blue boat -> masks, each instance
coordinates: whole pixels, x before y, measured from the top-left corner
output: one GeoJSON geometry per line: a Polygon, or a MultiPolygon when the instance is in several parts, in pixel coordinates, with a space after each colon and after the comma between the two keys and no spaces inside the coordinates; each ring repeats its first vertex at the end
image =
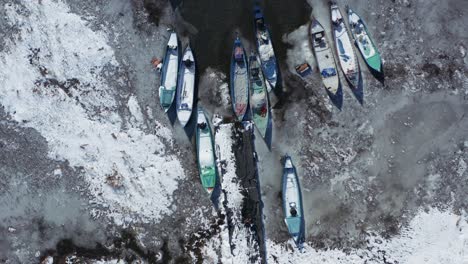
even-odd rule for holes
{"type": "Polygon", "coordinates": [[[233,110],[238,120],[242,121],[248,109],[249,97],[249,79],[247,57],[243,46],[241,41],[239,37],[236,37],[231,58],[230,81],[230,86],[231,98],[233,110]]]}
{"type": "Polygon", "coordinates": [[[271,38],[271,35],[267,25],[260,7],[256,5],[254,8],[255,16],[255,30],[256,44],[262,67],[263,73],[269,84],[267,89],[269,93],[270,91],[276,87],[278,79],[278,67],[276,58],[271,38]]]}
{"type": "Polygon", "coordinates": [[[305,226],[303,209],[302,196],[299,181],[297,174],[296,169],[293,164],[290,156],[286,155],[284,162],[282,190],[283,205],[283,209],[285,218],[285,222],[287,226],[288,230],[294,241],[299,249],[302,249],[305,238],[305,226]]]}
{"type": "Polygon", "coordinates": [[[173,103],[176,92],[178,71],[179,63],[180,52],[177,35],[175,32],[172,32],[169,39],[166,47],[166,51],[161,72],[161,83],[159,89],[159,94],[160,104],[166,113],[173,103]]]}

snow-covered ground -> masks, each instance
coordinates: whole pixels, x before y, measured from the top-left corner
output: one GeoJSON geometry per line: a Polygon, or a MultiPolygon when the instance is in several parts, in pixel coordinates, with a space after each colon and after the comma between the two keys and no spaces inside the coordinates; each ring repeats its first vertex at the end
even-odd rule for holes
{"type": "Polygon", "coordinates": [[[294,243],[280,244],[268,240],[267,247],[269,255],[269,263],[302,263],[312,264],[316,263],[333,264],[375,263],[410,264],[426,263],[430,264],[447,263],[458,263],[463,264],[468,263],[468,225],[465,213],[461,216],[453,213],[449,210],[443,211],[436,209],[421,210],[410,222],[408,226],[403,228],[400,234],[389,239],[369,234],[366,238],[366,249],[350,249],[345,251],[337,249],[319,250],[307,245],[302,253],[292,248],[294,243]]]}
{"type": "Polygon", "coordinates": [[[242,208],[247,191],[242,186],[239,178],[237,174],[237,163],[234,152],[234,140],[236,136],[235,124],[231,123],[223,124],[219,117],[215,117],[213,121],[215,125],[215,145],[221,188],[221,192],[219,201],[220,213],[225,216],[223,223],[220,227],[220,232],[208,240],[202,249],[203,255],[203,263],[214,263],[218,262],[225,263],[261,263],[258,252],[259,246],[255,238],[256,234],[251,229],[251,224],[245,223],[242,214],[242,208]]]}
{"type": "MultiPolygon", "coordinates": [[[[233,124],[220,124],[215,140],[222,173],[222,191],[217,212],[199,184],[192,144],[180,127],[172,124],[159,106],[155,91],[157,78],[149,63],[152,57],[161,57],[171,19],[182,19],[180,10],[172,11],[166,1],[124,1],[8,0],[0,6],[0,31],[6,35],[0,42],[0,207],[0,262],[21,263],[35,262],[53,249],[54,260],[75,263],[89,260],[78,252],[66,252],[68,243],[56,244],[61,239],[68,239],[85,250],[92,250],[98,241],[105,248],[92,253],[96,263],[123,263],[133,258],[142,262],[181,263],[197,260],[207,263],[245,263],[258,257],[259,246],[244,219],[245,192],[242,188],[236,141],[233,124]]],[[[285,94],[273,113],[273,145],[270,153],[259,136],[256,141],[262,198],[265,204],[266,254],[269,263],[468,263],[468,232],[466,208],[468,130],[466,95],[468,91],[466,43],[462,30],[463,18],[452,6],[467,6],[459,1],[380,1],[374,6],[355,0],[348,1],[365,18],[383,56],[387,77],[385,86],[377,83],[364,67],[365,89],[365,107],[358,105],[345,86],[345,103],[342,113],[331,106],[316,74],[305,83],[295,75],[294,66],[307,61],[314,68],[314,58],[310,50],[307,33],[308,21],[300,21],[281,7],[285,1],[271,0],[266,11],[283,73],[285,94]],[[279,192],[281,168],[279,158],[287,152],[295,158],[303,189],[308,241],[303,253],[295,249],[283,222],[279,192]],[[445,17],[451,17],[449,28],[445,17]]],[[[194,48],[204,34],[218,35],[208,46],[210,57],[199,58],[200,64],[213,61],[216,65],[201,65],[198,98],[208,112],[232,116],[226,72],[221,64],[229,57],[232,40],[226,36],[239,28],[249,42],[247,26],[221,24],[247,20],[231,8],[216,14],[228,22],[203,20],[207,27],[195,28],[193,21],[177,21],[174,26],[180,31],[183,44],[195,33],[194,48]]],[[[313,14],[329,30],[327,1],[309,0],[313,14]]],[[[203,11],[211,1],[199,1],[203,11]]],[[[243,3],[243,15],[252,8],[243,3]]]]}
{"type": "MultiPolygon", "coordinates": [[[[8,23],[19,29],[19,33],[9,40],[4,52],[1,56],[2,66],[0,70],[0,102],[12,118],[25,127],[35,128],[47,140],[49,148],[49,157],[58,160],[66,160],[75,168],[82,171],[89,185],[89,190],[93,197],[89,202],[98,204],[119,225],[124,224],[134,217],[141,221],[158,221],[163,215],[171,212],[172,193],[177,187],[177,181],[184,178],[185,174],[177,157],[167,153],[166,146],[163,141],[172,142],[172,132],[163,126],[159,127],[156,135],[148,134],[139,127],[142,122],[142,112],[135,97],[128,98],[128,107],[131,113],[131,120],[124,120],[117,112],[118,103],[115,92],[106,81],[106,74],[119,66],[115,59],[113,49],[108,45],[105,30],[94,31],[87,26],[88,22],[70,11],[64,2],[46,1],[39,2],[25,1],[20,4],[10,4],[6,6],[8,23]]],[[[93,212],[100,215],[99,208],[93,212]]]]}

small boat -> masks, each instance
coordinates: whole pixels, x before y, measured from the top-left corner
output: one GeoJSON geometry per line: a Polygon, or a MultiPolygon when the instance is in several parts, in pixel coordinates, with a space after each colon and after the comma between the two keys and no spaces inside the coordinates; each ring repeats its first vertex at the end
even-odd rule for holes
{"type": "Polygon", "coordinates": [[[265,137],[269,123],[269,114],[268,95],[265,80],[261,70],[261,66],[258,58],[254,53],[249,57],[250,97],[250,106],[253,120],[258,130],[264,139],[265,137]]]}
{"type": "Polygon", "coordinates": [[[383,81],[383,71],[381,58],[379,53],[375,45],[370,36],[369,32],[365,23],[352,9],[348,7],[347,9],[348,15],[348,19],[354,41],[366,63],[371,71],[377,78],[381,78],[383,81]]]}
{"type": "Polygon", "coordinates": [[[191,118],[194,99],[195,79],[195,62],[193,53],[189,45],[185,50],[180,64],[179,71],[179,78],[178,82],[176,103],[177,107],[177,114],[179,121],[184,128],[191,118]]]}
{"type": "Polygon", "coordinates": [[[298,177],[296,171],[296,169],[293,164],[290,156],[286,155],[284,162],[283,177],[282,182],[283,209],[285,217],[285,222],[287,226],[289,232],[300,250],[305,239],[305,226],[303,209],[302,196],[298,177]]]}
{"type": "Polygon", "coordinates": [[[263,72],[265,77],[270,85],[267,88],[269,92],[276,87],[278,79],[278,67],[277,62],[272,43],[271,36],[270,32],[264,18],[262,11],[260,7],[256,5],[254,8],[255,18],[255,27],[256,41],[258,52],[260,59],[263,72]]]}
{"type": "Polygon", "coordinates": [[[314,18],[311,22],[309,30],[310,33],[311,43],[317,62],[322,81],[326,89],[328,95],[330,99],[337,108],[341,110],[342,105],[343,101],[343,94],[336,63],[332,50],[326,37],[324,29],[322,25],[314,18]]]}
{"type": "Polygon", "coordinates": [[[243,120],[247,110],[249,99],[249,85],[248,68],[247,59],[244,48],[241,41],[239,37],[235,39],[231,61],[230,78],[230,82],[231,86],[230,89],[231,93],[232,105],[234,112],[239,121],[243,120]]]}
{"type": "Polygon", "coordinates": [[[217,168],[216,167],[214,147],[214,142],[212,132],[209,123],[203,110],[200,106],[197,112],[196,142],[197,148],[197,159],[200,177],[203,188],[210,194],[211,194],[215,187],[216,183],[217,168]]]}
{"type": "Polygon", "coordinates": [[[335,42],[336,51],[338,55],[338,59],[343,72],[353,92],[358,100],[362,105],[363,101],[363,96],[361,74],[357,57],[355,52],[349,35],[342,16],[341,12],[336,4],[332,2],[331,6],[331,10],[332,30],[334,36],[335,42]]]}
{"type": "Polygon", "coordinates": [[[159,94],[160,104],[166,113],[173,103],[176,92],[178,71],[179,63],[180,52],[177,35],[175,32],[172,32],[169,39],[167,44],[166,51],[161,72],[161,83],[159,89],[159,94]]]}

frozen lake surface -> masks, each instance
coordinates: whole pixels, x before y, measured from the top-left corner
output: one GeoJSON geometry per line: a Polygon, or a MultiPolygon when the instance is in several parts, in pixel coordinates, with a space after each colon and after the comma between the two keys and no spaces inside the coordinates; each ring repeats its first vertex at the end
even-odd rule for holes
{"type": "Polygon", "coordinates": [[[136,259],[144,263],[347,263],[468,263],[467,189],[468,185],[468,65],[466,32],[468,3],[460,0],[440,1],[397,0],[393,1],[337,1],[342,9],[347,3],[364,19],[384,60],[385,85],[373,78],[360,57],[364,81],[364,106],[358,104],[343,78],[344,102],[342,112],[332,106],[321,83],[307,35],[309,18],[313,16],[322,22],[331,41],[328,3],[320,0],[261,1],[271,31],[282,78],[276,105],[272,110],[273,128],[271,151],[258,134],[252,147],[248,131],[233,123],[229,94],[229,60],[235,33],[239,33],[248,52],[254,48],[252,1],[227,0],[129,1],[5,0],[0,5],[0,62],[0,263],[37,263],[43,260],[55,262],[130,263],[136,259]],[[169,34],[166,28],[173,28],[179,33],[183,47],[190,42],[196,56],[198,72],[198,101],[211,115],[218,114],[225,118],[216,135],[225,177],[217,207],[207,196],[200,183],[196,163],[194,140],[189,129],[184,129],[160,108],[157,96],[159,76],[150,63],[153,57],[162,58],[169,34]],[[306,241],[304,252],[296,250],[284,224],[281,205],[281,157],[287,153],[292,156],[301,181],[305,209],[306,241]],[[305,81],[295,73],[294,67],[305,62],[312,66],[314,73],[305,81]],[[257,169],[250,153],[254,148],[257,153],[257,169]]]}

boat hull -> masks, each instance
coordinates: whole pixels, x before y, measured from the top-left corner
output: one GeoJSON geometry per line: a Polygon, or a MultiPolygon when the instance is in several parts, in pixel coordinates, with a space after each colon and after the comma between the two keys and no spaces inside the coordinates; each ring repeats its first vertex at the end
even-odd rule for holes
{"type": "Polygon", "coordinates": [[[284,162],[282,184],[283,210],[285,218],[285,222],[288,228],[288,231],[294,240],[296,244],[299,248],[302,248],[302,245],[305,239],[305,227],[303,207],[301,190],[299,181],[296,170],[292,162],[291,157],[286,156],[284,162]]]}
{"type": "Polygon", "coordinates": [[[348,19],[355,45],[358,49],[363,58],[372,74],[379,80],[383,80],[383,71],[382,62],[380,54],[377,49],[375,44],[372,39],[369,33],[367,26],[360,16],[355,13],[352,9],[348,8],[348,19]]]}
{"type": "Polygon", "coordinates": [[[256,55],[251,55],[249,59],[249,67],[250,89],[250,105],[252,118],[256,127],[263,138],[265,138],[269,125],[269,119],[270,117],[269,112],[268,95],[265,80],[262,72],[261,67],[259,60],[256,55]]]}
{"type": "Polygon", "coordinates": [[[161,83],[159,89],[159,94],[160,104],[166,113],[172,105],[176,94],[177,83],[179,63],[180,52],[177,35],[174,31],[171,34],[166,47],[166,51],[161,72],[161,83]]]}
{"type": "Polygon", "coordinates": [[[239,121],[243,121],[248,108],[249,98],[249,87],[248,68],[248,64],[244,48],[240,39],[236,38],[234,45],[232,54],[231,59],[230,82],[231,99],[232,103],[233,110],[236,116],[239,121]]]}
{"type": "Polygon", "coordinates": [[[214,142],[213,135],[210,126],[203,109],[199,108],[197,111],[196,143],[197,145],[197,161],[199,172],[200,179],[203,187],[208,194],[211,194],[214,189],[216,185],[217,173],[216,163],[215,161],[214,142]]]}
{"type": "Polygon", "coordinates": [[[343,100],[343,96],[341,84],[339,78],[336,62],[334,57],[333,52],[330,46],[323,27],[315,18],[311,22],[309,29],[310,40],[317,63],[322,80],[323,83],[329,97],[332,102],[337,108],[341,110],[343,100]]]}
{"type": "Polygon", "coordinates": [[[337,5],[333,4],[331,6],[331,10],[332,30],[335,42],[335,49],[338,55],[338,60],[343,73],[357,99],[362,103],[362,85],[361,74],[358,60],[355,52],[347,29],[340,11],[337,5]]]}
{"type": "Polygon", "coordinates": [[[259,55],[263,73],[266,79],[270,85],[267,89],[268,92],[276,88],[278,80],[278,72],[279,72],[276,58],[271,38],[271,35],[268,26],[265,22],[263,14],[259,6],[254,6],[255,18],[255,29],[256,39],[257,51],[259,55]]]}
{"type": "Polygon", "coordinates": [[[195,83],[195,75],[196,69],[194,56],[192,51],[189,45],[184,52],[179,68],[179,77],[177,89],[176,105],[177,115],[179,121],[182,126],[185,127],[191,118],[193,106],[194,99],[195,83]]]}

